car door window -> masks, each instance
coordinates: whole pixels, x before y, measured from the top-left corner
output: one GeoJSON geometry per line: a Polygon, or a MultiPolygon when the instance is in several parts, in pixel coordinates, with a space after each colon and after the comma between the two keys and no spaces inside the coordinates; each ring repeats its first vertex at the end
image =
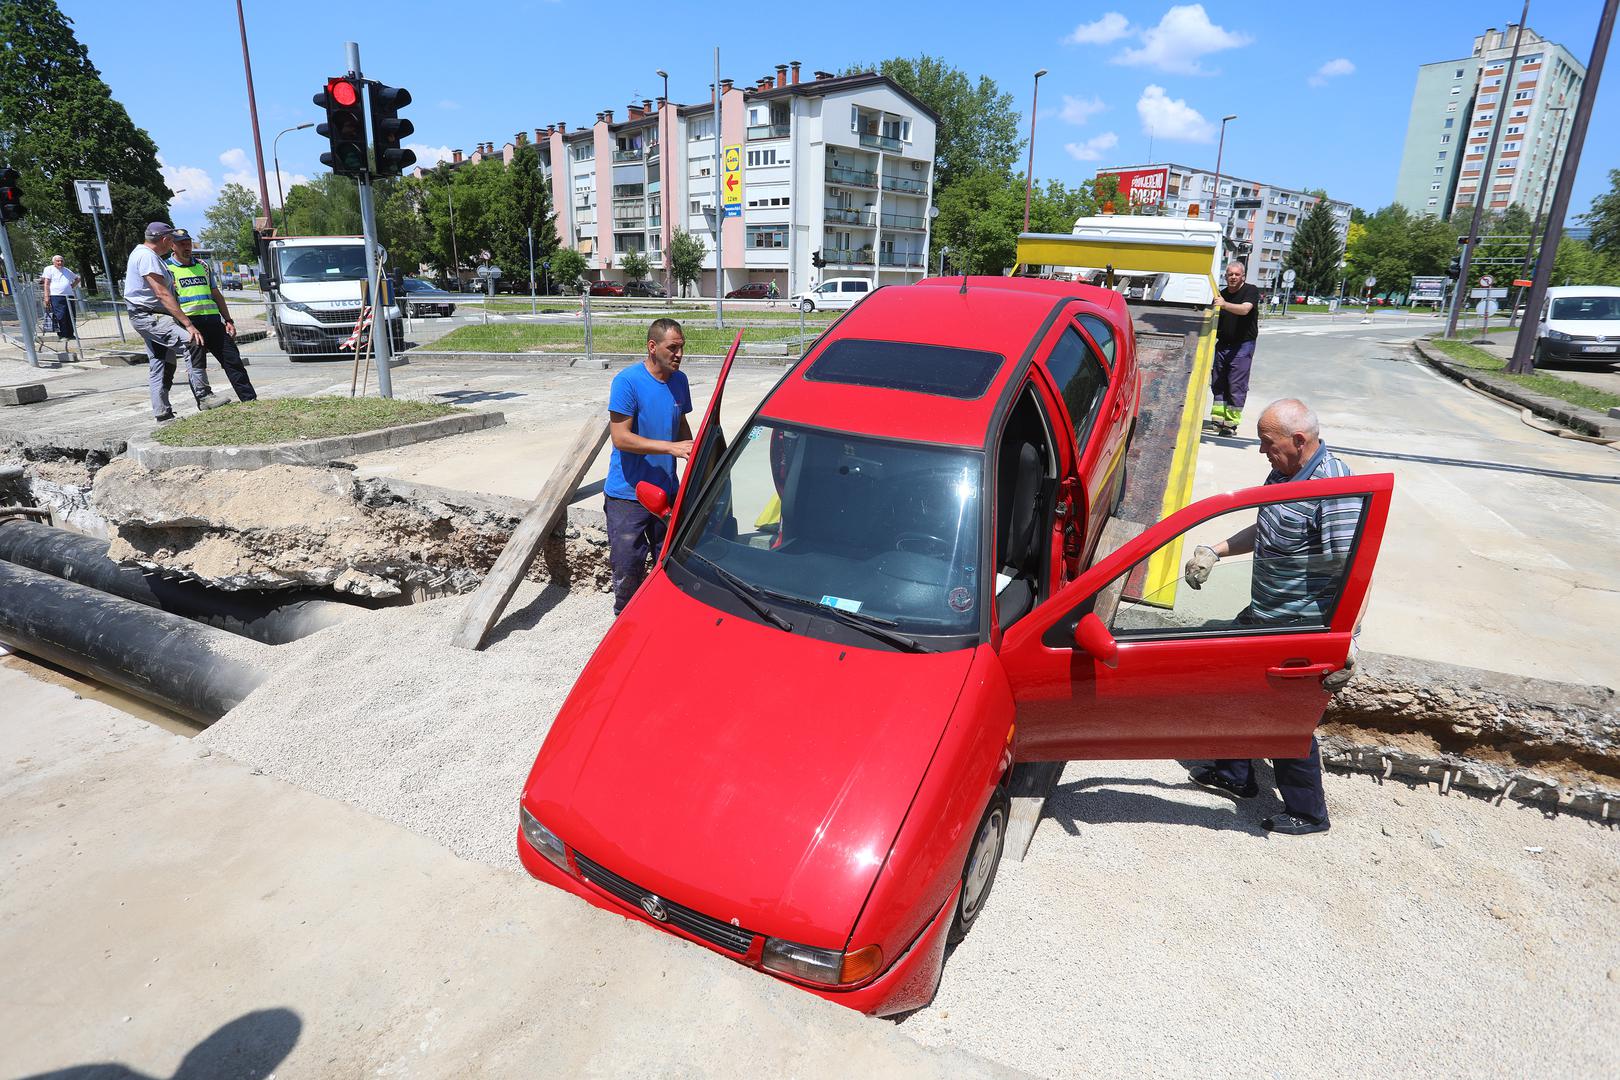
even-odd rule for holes
{"type": "Polygon", "coordinates": [[[818,293],[827,294],[836,292],[838,289],[838,282],[828,282],[821,286],[817,291],[818,293]]]}
{"type": "Polygon", "coordinates": [[[1091,336],[1109,368],[1113,367],[1115,359],[1115,339],[1112,329],[1103,318],[1090,314],[1080,314],[1077,319],[1091,336]]]}
{"type": "Polygon", "coordinates": [[[1355,497],[1298,500],[1231,512],[1204,521],[1165,544],[1115,581],[1121,597],[1109,623],[1116,639],[1177,639],[1283,630],[1291,633],[1329,628],[1351,564],[1366,498],[1355,497]],[[1254,552],[1220,558],[1197,587],[1186,579],[1186,564],[1201,546],[1213,546],[1254,529],[1254,552]]]}
{"type": "Polygon", "coordinates": [[[1046,365],[1068,410],[1075,432],[1077,450],[1083,455],[1107,390],[1109,378],[1107,370],[1080,333],[1071,325],[1065,330],[1048,358],[1046,365]]]}
{"type": "Polygon", "coordinates": [[[865,292],[867,288],[867,283],[863,281],[851,281],[843,283],[842,288],[843,292],[855,292],[853,293],[865,292]]]}

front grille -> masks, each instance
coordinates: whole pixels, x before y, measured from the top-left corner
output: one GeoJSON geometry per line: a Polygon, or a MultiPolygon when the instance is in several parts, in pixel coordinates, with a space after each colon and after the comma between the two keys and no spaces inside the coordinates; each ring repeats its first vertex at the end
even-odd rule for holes
{"type": "MultiPolygon", "coordinates": [[[[667,922],[696,937],[736,954],[747,954],[755,935],[750,931],[716,919],[660,897],[661,902],[667,913],[667,922]]],[[[639,909],[644,898],[656,895],[607,870],[575,851],[574,860],[583,878],[639,909]]]]}
{"type": "Polygon", "coordinates": [[[330,309],[312,309],[310,313],[320,322],[328,324],[346,324],[351,327],[359,318],[361,310],[357,307],[350,308],[330,309]]]}

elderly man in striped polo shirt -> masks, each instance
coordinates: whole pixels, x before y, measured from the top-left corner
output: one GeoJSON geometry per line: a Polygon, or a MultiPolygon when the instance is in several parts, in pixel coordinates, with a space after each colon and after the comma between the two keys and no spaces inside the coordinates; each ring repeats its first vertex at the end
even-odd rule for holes
{"type": "MultiPolygon", "coordinates": [[[[1187,564],[1184,577],[1193,588],[1200,588],[1220,557],[1254,553],[1249,605],[1236,617],[1239,624],[1322,626],[1329,616],[1355,540],[1361,506],[1359,497],[1270,504],[1259,509],[1257,523],[1212,546],[1199,546],[1187,564]]],[[[1282,399],[1269,405],[1258,420],[1260,449],[1273,467],[1265,484],[1349,476],[1351,470],[1322,443],[1317,415],[1298,399],[1282,399]]],[[[1262,820],[1266,830],[1294,836],[1328,830],[1329,822],[1322,781],[1320,749],[1313,735],[1309,758],[1272,760],[1285,812],[1262,820]]],[[[1189,778],[1199,785],[1244,799],[1258,795],[1251,760],[1222,760],[1192,771],[1189,778]]],[[[1354,643],[1345,668],[1324,678],[1324,686],[1336,691],[1349,677],[1355,654],[1354,643]]]]}

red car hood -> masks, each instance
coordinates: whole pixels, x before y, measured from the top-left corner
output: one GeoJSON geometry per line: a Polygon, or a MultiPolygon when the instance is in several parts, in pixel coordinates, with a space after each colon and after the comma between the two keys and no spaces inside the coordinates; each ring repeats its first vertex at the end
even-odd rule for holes
{"type": "Polygon", "coordinates": [[[819,947],[842,948],[914,797],[961,690],[974,651],[914,654],[826,643],[722,614],[690,598],[657,571],[601,643],[554,722],[524,789],[530,810],[575,850],[645,889],[741,927],[819,947]]]}

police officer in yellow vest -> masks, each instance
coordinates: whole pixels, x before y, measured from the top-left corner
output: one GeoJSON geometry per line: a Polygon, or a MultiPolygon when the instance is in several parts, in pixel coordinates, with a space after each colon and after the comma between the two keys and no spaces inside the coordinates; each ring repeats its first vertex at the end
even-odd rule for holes
{"type": "Polygon", "coordinates": [[[236,329],[225,299],[214,280],[211,268],[204,262],[196,260],[192,256],[193,241],[186,229],[177,229],[171,234],[175,250],[166,260],[168,271],[173,281],[175,296],[180,308],[202,336],[202,344],[190,345],[190,364],[201,371],[210,352],[217,358],[239,400],[244,402],[255,400],[257,395],[250,381],[235,341],[236,329]]]}

